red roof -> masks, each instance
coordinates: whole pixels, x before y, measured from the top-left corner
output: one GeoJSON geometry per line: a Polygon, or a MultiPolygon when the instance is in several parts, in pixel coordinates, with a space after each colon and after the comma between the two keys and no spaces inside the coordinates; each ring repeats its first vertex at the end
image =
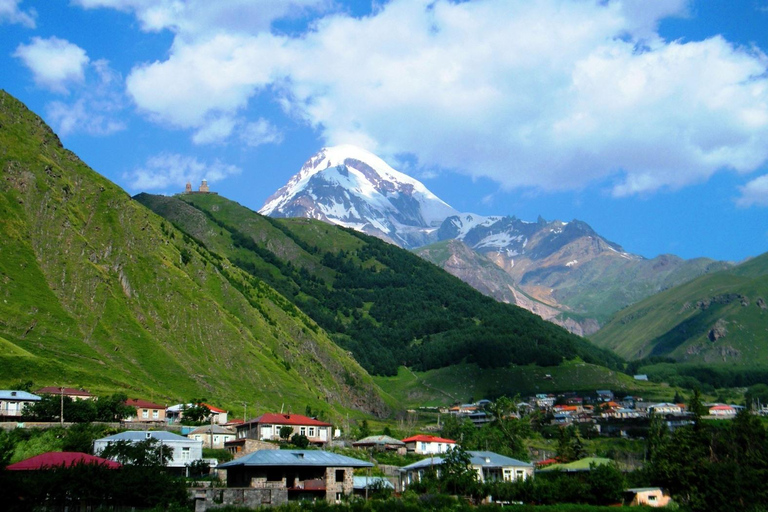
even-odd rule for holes
{"type": "Polygon", "coordinates": [[[163,405],[157,404],[144,400],[140,399],[130,399],[125,402],[126,405],[139,408],[154,409],[161,409],[165,410],[167,406],[163,405]]]}
{"type": "Polygon", "coordinates": [[[420,434],[401,440],[406,443],[413,442],[424,442],[447,443],[455,443],[455,441],[453,440],[442,438],[436,436],[420,434]]]}
{"type": "Polygon", "coordinates": [[[331,424],[301,415],[293,414],[266,413],[247,423],[269,424],[292,425],[323,426],[332,426],[331,424]]]}
{"type": "Polygon", "coordinates": [[[211,412],[219,414],[228,412],[224,410],[211,405],[206,403],[202,403],[202,405],[208,408],[211,412]]]}
{"type": "Polygon", "coordinates": [[[62,392],[62,387],[50,386],[49,387],[45,387],[35,391],[35,394],[51,394],[69,396],[96,396],[91,393],[85,390],[73,388],[64,387],[62,392]]]}
{"type": "Polygon", "coordinates": [[[77,464],[90,464],[103,465],[110,469],[117,469],[123,466],[114,461],[79,452],[48,452],[10,465],[5,468],[8,470],[39,470],[62,466],[66,467],[70,467],[77,464]]]}

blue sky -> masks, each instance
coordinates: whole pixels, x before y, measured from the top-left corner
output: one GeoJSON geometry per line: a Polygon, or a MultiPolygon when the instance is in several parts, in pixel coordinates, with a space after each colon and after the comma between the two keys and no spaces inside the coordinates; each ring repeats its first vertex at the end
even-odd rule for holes
{"type": "Polygon", "coordinates": [[[627,250],[650,258],[663,253],[736,261],[768,251],[768,0],[479,0],[460,2],[441,0],[341,1],[325,0],[0,0],[0,85],[43,117],[86,163],[130,192],[174,193],[207,177],[212,189],[255,210],[323,146],[350,142],[378,154],[396,168],[413,176],[458,210],[487,215],[514,215],[525,220],[578,218],[627,250]]]}

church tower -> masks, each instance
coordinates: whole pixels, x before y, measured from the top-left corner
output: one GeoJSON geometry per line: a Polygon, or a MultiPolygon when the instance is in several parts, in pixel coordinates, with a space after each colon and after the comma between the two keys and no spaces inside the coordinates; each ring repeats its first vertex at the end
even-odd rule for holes
{"type": "Polygon", "coordinates": [[[185,188],[185,192],[186,194],[190,194],[192,191],[192,187],[191,182],[188,181],[186,184],[185,188]]]}
{"type": "Polygon", "coordinates": [[[209,187],[207,183],[207,180],[203,179],[201,185],[198,192],[207,193],[209,192],[209,187]]]}

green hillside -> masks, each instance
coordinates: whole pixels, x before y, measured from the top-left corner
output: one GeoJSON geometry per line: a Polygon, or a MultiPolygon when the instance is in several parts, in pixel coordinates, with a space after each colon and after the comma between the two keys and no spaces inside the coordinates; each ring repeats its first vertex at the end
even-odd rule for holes
{"type": "Polygon", "coordinates": [[[617,366],[621,362],[609,353],[522,309],[498,302],[481,294],[456,278],[409,252],[366,235],[309,219],[274,219],[262,216],[238,204],[213,194],[187,194],[170,197],[141,194],[134,199],[151,208],[213,252],[223,255],[243,270],[267,282],[326,330],[337,344],[351,352],[364,368],[373,374],[394,375],[402,364],[421,370],[435,369],[466,362],[485,368],[505,367],[512,363],[550,366],[575,357],[599,364],[617,366]]]}
{"type": "Polygon", "coordinates": [[[610,322],[592,337],[594,342],[629,359],[639,359],[651,356],[664,356],[690,363],[721,364],[751,366],[768,365],[768,254],[764,254],[731,269],[709,274],[651,297],[618,312],[610,322]]]}
{"type": "Polygon", "coordinates": [[[123,190],[96,173],[65,148],[44,122],[6,92],[0,94],[0,364],[0,386],[7,387],[21,380],[33,380],[36,385],[83,386],[95,392],[127,391],[129,395],[170,403],[201,396],[226,407],[241,407],[244,401],[261,409],[285,407],[297,411],[326,402],[329,416],[356,410],[385,415],[390,410],[369,375],[310,319],[266,283],[244,272],[216,252],[210,251],[131,198],[123,190]]]}

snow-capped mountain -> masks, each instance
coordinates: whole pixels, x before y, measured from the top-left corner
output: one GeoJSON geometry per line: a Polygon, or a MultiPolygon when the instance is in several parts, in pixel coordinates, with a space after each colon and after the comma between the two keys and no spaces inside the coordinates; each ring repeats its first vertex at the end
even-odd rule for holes
{"type": "Polygon", "coordinates": [[[351,144],[324,148],[306,162],[298,174],[294,175],[285,186],[269,197],[259,213],[274,217],[308,217],[347,227],[379,237],[405,248],[417,247],[436,241],[438,229],[447,217],[458,215],[457,211],[429,191],[421,182],[395,170],[379,157],[351,144]]]}
{"type": "Polygon", "coordinates": [[[712,260],[685,260],[669,256],[660,256],[651,260],[624,251],[621,246],[602,237],[587,224],[577,220],[566,222],[560,220],[527,222],[512,216],[483,216],[458,212],[433,194],[419,181],[395,170],[374,154],[351,145],[323,148],[305,163],[298,174],[266,201],[259,213],[275,217],[308,217],[362,231],[408,249],[422,248],[417,253],[499,301],[515,303],[582,335],[591,334],[617,310],[642,298],[693,278],[712,269],[712,260]]]}

